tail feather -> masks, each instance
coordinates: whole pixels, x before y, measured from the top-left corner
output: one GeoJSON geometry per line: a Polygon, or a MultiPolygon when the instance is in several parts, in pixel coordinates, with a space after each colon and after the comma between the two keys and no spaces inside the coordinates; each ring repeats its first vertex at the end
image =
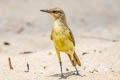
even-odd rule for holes
{"type": "Polygon", "coordinates": [[[81,63],[76,53],[74,51],[74,55],[73,53],[75,63],[79,65],[77,66],[81,66],[81,63]]]}
{"type": "Polygon", "coordinates": [[[76,53],[74,52],[73,57],[74,57],[74,63],[72,62],[72,60],[71,60],[71,56],[68,54],[70,60],[73,66],[75,65],[78,64],[78,66],[81,66],[81,63],[76,53]],[[75,63],[75,64],[74,64],[75,63]]]}

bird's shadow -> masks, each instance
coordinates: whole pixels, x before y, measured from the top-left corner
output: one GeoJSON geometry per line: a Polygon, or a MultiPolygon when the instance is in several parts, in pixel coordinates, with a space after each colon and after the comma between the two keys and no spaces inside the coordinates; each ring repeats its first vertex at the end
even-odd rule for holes
{"type": "Polygon", "coordinates": [[[63,73],[63,75],[65,76],[61,77],[61,74],[57,74],[49,75],[52,77],[59,77],[60,79],[64,78],[65,79],[69,77],[70,76],[75,75],[75,71],[71,71],[69,72],[63,73]]]}

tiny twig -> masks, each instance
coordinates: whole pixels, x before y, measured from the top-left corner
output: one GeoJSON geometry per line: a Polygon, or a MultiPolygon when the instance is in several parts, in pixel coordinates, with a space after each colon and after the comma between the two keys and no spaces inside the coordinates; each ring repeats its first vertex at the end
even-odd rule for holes
{"type": "Polygon", "coordinates": [[[88,52],[83,52],[82,55],[90,54],[88,52]]]}
{"type": "Polygon", "coordinates": [[[4,44],[4,45],[9,46],[10,44],[10,43],[5,41],[4,44]]]}
{"type": "Polygon", "coordinates": [[[19,53],[21,54],[29,54],[33,52],[31,51],[26,51],[24,52],[19,53]]]}
{"type": "Polygon", "coordinates": [[[88,71],[91,73],[97,72],[99,71],[95,69],[92,71],[88,71]]]}
{"type": "Polygon", "coordinates": [[[28,61],[27,64],[27,70],[24,72],[29,72],[30,67],[29,66],[28,61]]]}
{"type": "Polygon", "coordinates": [[[12,66],[10,56],[8,59],[9,67],[12,71],[13,69],[13,67],[12,66]]]}

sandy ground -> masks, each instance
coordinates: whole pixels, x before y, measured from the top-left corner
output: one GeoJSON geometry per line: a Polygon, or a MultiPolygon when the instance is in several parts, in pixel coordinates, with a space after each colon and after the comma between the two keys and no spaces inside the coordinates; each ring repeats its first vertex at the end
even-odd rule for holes
{"type": "MultiPolygon", "coordinates": [[[[54,48],[50,40],[49,39],[48,41],[49,37],[43,37],[49,35],[43,35],[45,36],[40,35],[32,37],[27,35],[15,35],[13,36],[2,36],[0,41],[1,45],[0,52],[0,71],[1,69],[0,75],[0,79],[3,80],[19,80],[23,79],[30,80],[59,80],[60,78],[60,69],[56,53],[55,52],[54,48]],[[8,57],[11,57],[12,64],[14,69],[12,70],[9,69],[8,62],[8,57]],[[23,72],[27,70],[27,69],[26,65],[28,61],[30,68],[30,72],[23,72]],[[11,45],[4,45],[4,42],[7,40],[10,44],[11,45]],[[25,54],[22,53],[27,51],[31,52],[33,53],[25,54]],[[50,53],[51,51],[51,55],[50,53]]],[[[63,53],[61,53],[63,64],[63,71],[65,76],[65,80],[79,80],[77,79],[84,80],[119,80],[120,78],[120,56],[119,52],[120,46],[120,42],[118,41],[114,42],[113,40],[108,40],[99,38],[87,37],[83,36],[85,37],[78,37],[76,43],[77,43],[76,50],[77,53],[81,61],[82,65],[81,67],[78,67],[78,69],[80,73],[83,77],[74,75],[71,74],[75,73],[75,71],[74,67],[72,67],[67,55],[63,53]],[[68,69],[69,71],[65,70],[68,69]]]]}
{"type": "Polygon", "coordinates": [[[43,0],[0,0],[0,80],[120,80],[120,24],[120,1],[118,0],[81,0],[43,0]],[[79,67],[77,66],[79,72],[82,76],[72,75],[76,72],[74,68],[71,64],[67,55],[63,53],[61,53],[62,60],[63,64],[63,71],[66,78],[60,79],[60,68],[55,50],[52,42],[50,38],[51,27],[53,22],[51,17],[46,14],[40,12],[39,9],[52,8],[55,7],[59,7],[65,10],[66,15],[68,24],[72,30],[75,38],[76,44],[76,52],[80,59],[83,66],[79,67]],[[8,57],[10,57],[12,62],[13,70],[9,69],[8,61],[8,57]],[[25,72],[27,69],[27,65],[26,67],[27,61],[30,68],[30,72],[25,72]],[[24,54],[26,52],[30,52],[32,53],[24,54]],[[10,45],[5,44],[6,42],[10,45]]]}

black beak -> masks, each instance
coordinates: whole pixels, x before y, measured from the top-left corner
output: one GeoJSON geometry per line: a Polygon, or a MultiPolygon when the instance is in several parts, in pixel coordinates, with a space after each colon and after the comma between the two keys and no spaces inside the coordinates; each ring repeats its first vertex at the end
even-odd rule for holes
{"type": "Polygon", "coordinates": [[[50,13],[49,12],[49,10],[47,9],[43,9],[39,11],[50,13]]]}

